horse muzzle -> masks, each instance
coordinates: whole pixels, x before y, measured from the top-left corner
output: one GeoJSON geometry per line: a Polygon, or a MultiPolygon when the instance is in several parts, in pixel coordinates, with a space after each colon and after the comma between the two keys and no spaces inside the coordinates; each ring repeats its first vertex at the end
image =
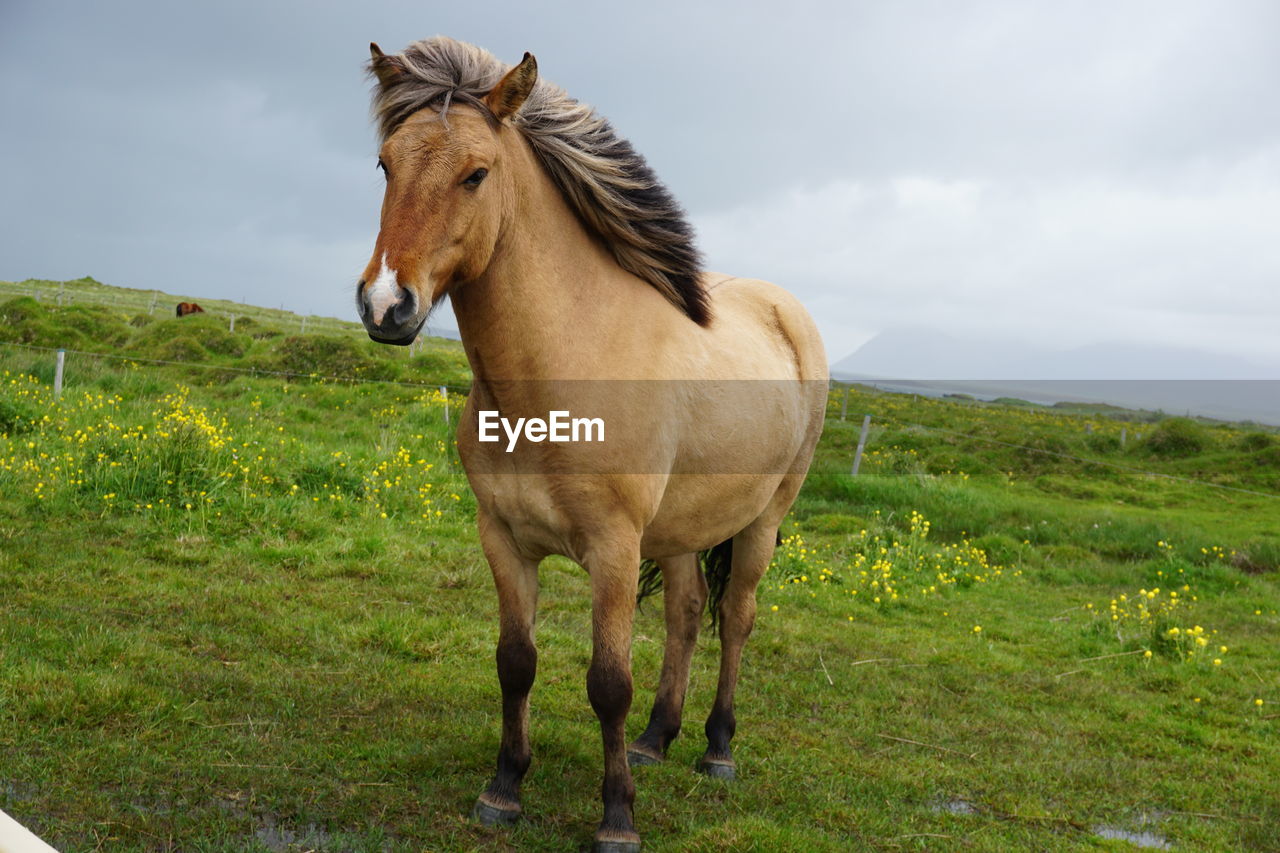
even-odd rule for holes
{"type": "Polygon", "coordinates": [[[413,290],[402,287],[394,281],[388,282],[382,276],[370,285],[361,279],[357,287],[357,304],[359,314],[369,336],[375,342],[394,345],[407,346],[413,342],[426,320],[426,313],[413,290]]]}

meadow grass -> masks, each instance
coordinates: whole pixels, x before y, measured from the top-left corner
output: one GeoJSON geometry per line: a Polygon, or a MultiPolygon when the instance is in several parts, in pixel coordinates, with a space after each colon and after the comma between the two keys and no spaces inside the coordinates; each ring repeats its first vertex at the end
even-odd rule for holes
{"type": "MultiPolygon", "coordinates": [[[[326,369],[292,378],[74,358],[62,400],[52,400],[49,353],[0,347],[0,806],[63,850],[560,850],[586,847],[599,815],[600,741],[583,685],[591,646],[586,574],[562,558],[544,562],[538,632],[539,676],[532,698],[533,765],[525,785],[525,822],[511,831],[479,828],[466,815],[492,769],[501,715],[493,663],[497,607],[474,533],[474,510],[435,388],[325,380],[326,369]]],[[[637,769],[637,821],[649,850],[1062,849],[1125,847],[1098,834],[1106,828],[1154,833],[1179,850],[1280,848],[1280,688],[1277,500],[1098,465],[1101,460],[1256,491],[1276,490],[1265,430],[1200,424],[1196,451],[1184,456],[1102,441],[1121,421],[1023,406],[925,400],[858,390],[854,408],[878,413],[861,476],[847,476],[859,418],[842,423],[834,403],[814,470],[784,529],[784,543],[760,591],[760,617],[744,662],[735,747],[741,779],[730,786],[694,774],[717,667],[717,642],[705,636],[695,657],[685,730],[664,765],[637,769]],[[1039,455],[1005,445],[1038,446],[1064,456],[1039,455]]],[[[142,356],[185,334],[215,366],[281,365],[291,351],[365,366],[367,377],[440,379],[400,351],[335,348],[269,327],[231,347],[205,318],[127,322],[96,335],[81,306],[59,310],[22,301],[0,306],[30,343],[45,344],[84,324],[83,348],[142,356]]],[[[631,735],[643,726],[662,658],[661,604],[653,601],[637,613],[631,735]]],[[[457,346],[439,342],[426,350],[457,372],[457,346]]]]}

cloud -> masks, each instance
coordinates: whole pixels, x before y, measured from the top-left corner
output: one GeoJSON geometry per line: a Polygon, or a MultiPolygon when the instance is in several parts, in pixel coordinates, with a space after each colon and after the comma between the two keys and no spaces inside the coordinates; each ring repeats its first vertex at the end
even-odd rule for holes
{"type": "Polygon", "coordinates": [[[698,231],[711,264],[731,273],[769,278],[798,293],[813,308],[834,358],[845,354],[883,328],[926,325],[959,333],[989,335],[1067,346],[1119,340],[1229,352],[1280,365],[1280,341],[1274,333],[1274,319],[1280,312],[1280,187],[1280,148],[1219,167],[1206,166],[1181,181],[1152,185],[1101,178],[1074,180],[952,180],[922,175],[833,182],[819,187],[794,189],[764,200],[697,216],[698,231]]]}
{"type": "Polygon", "coordinates": [[[601,110],[650,162],[695,217],[714,267],[774,279],[798,292],[820,318],[834,357],[888,326],[906,322],[1079,344],[1120,336],[1276,355],[1276,234],[1280,111],[1269,108],[1280,71],[1280,6],[1268,0],[1231,0],[1223,4],[1161,0],[1103,4],[928,0],[876,3],[794,0],[784,16],[771,4],[655,0],[640,17],[632,10],[556,0],[534,6],[501,3],[487,16],[459,3],[424,12],[414,0],[389,0],[370,7],[330,2],[179,4],[134,0],[105,4],[10,0],[0,13],[0,108],[16,131],[0,136],[0,177],[8,203],[0,209],[0,277],[95,277],[114,283],[260,301],[349,318],[351,282],[372,248],[380,199],[362,65],[370,38],[391,50],[439,31],[475,42],[512,61],[532,49],[547,77],[601,110]]]}

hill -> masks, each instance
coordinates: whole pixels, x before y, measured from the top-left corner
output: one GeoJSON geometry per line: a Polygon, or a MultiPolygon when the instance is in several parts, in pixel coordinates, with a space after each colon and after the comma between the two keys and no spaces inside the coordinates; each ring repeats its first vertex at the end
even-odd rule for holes
{"type": "Polygon", "coordinates": [[[411,348],[392,348],[372,343],[359,323],[300,316],[284,311],[212,300],[200,301],[205,313],[178,318],[172,307],[188,298],[108,286],[87,278],[71,282],[0,283],[0,341],[30,347],[60,348],[106,357],[175,362],[197,373],[217,369],[225,376],[239,372],[443,384],[464,388],[469,384],[469,373],[459,341],[424,336],[411,348]],[[30,295],[3,296],[6,291],[30,295]]]}

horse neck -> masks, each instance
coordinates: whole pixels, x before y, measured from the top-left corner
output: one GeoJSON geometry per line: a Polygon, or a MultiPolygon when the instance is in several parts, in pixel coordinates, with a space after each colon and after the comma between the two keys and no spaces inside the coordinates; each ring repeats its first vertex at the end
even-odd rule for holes
{"type": "Polygon", "coordinates": [[[525,143],[514,132],[506,147],[506,159],[514,166],[512,202],[490,265],[481,277],[458,287],[451,298],[466,353],[478,379],[558,379],[599,377],[599,356],[617,342],[618,336],[634,330],[635,318],[651,288],[623,271],[600,240],[589,234],[525,143]]]}

